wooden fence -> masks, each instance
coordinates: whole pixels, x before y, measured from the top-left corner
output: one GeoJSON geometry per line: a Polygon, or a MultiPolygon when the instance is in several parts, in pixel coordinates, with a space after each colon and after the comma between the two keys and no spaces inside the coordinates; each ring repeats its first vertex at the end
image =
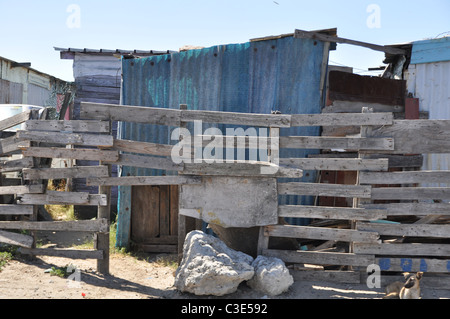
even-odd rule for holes
{"type": "MultiPolygon", "coordinates": [[[[279,257],[288,263],[318,265],[324,267],[321,271],[297,270],[296,277],[304,279],[332,279],[345,282],[361,282],[366,267],[377,263],[383,271],[392,272],[421,270],[430,273],[448,273],[450,226],[446,223],[450,205],[441,201],[450,198],[448,187],[422,187],[419,183],[439,183],[448,181],[449,172],[397,171],[402,164],[408,162],[409,154],[436,153],[450,153],[450,123],[446,121],[419,120],[415,121],[395,120],[392,113],[331,114],[299,115],[253,114],[168,109],[87,103],[81,103],[81,121],[59,121],[27,120],[25,131],[19,131],[15,136],[1,140],[2,154],[22,150],[24,158],[2,162],[1,169],[7,171],[22,170],[24,184],[7,190],[0,189],[0,193],[15,191],[18,205],[2,205],[3,214],[31,216],[30,221],[7,221],[0,223],[0,229],[57,230],[84,230],[96,233],[97,242],[95,251],[62,251],[51,249],[41,250],[34,248],[32,238],[2,231],[0,241],[18,244],[31,254],[51,254],[108,259],[109,192],[111,186],[158,185],[199,185],[207,177],[244,177],[250,179],[259,179],[263,168],[276,168],[276,173],[268,178],[283,178],[273,190],[276,199],[278,195],[334,196],[353,199],[353,207],[333,207],[289,205],[277,205],[276,218],[307,218],[313,221],[310,226],[295,226],[274,222],[261,227],[258,248],[260,254],[279,257]],[[110,133],[110,121],[124,121],[178,127],[183,127],[197,120],[215,123],[268,128],[268,160],[264,162],[234,162],[219,163],[197,162],[176,164],[171,158],[173,145],[114,139],[110,133]],[[36,222],[36,206],[45,204],[70,204],[99,206],[99,215],[96,221],[62,222],[36,222]],[[340,185],[315,183],[285,182],[285,178],[300,178],[304,170],[358,171],[358,182],[353,185],[340,185]],[[297,126],[360,126],[361,135],[352,137],[280,136],[280,129],[297,126]],[[99,186],[99,194],[52,192],[41,185],[41,179],[85,177],[88,185],[99,186]],[[359,158],[345,158],[320,156],[308,158],[279,158],[278,148],[295,149],[339,149],[359,152],[359,158]],[[110,164],[167,170],[179,173],[173,176],[136,176],[110,177],[110,164]],[[99,161],[99,166],[56,169],[34,165],[37,158],[67,158],[99,161]],[[301,243],[315,243],[307,250],[285,250],[269,249],[270,237],[296,238],[301,243]],[[71,149],[65,145],[77,145],[83,148],[71,149]]],[[[187,216],[213,222],[202,211],[181,203],[178,222],[178,250],[183,246],[187,216]]],[[[123,222],[121,227],[130,227],[131,211],[121,211],[123,222]]],[[[250,150],[256,147],[249,139],[242,147],[250,150]]],[[[448,288],[448,281],[439,279],[440,286],[448,288]]],[[[167,235],[166,241],[173,244],[174,237],[167,235]]],[[[236,147],[238,141],[234,142],[223,147],[236,147]]]]}

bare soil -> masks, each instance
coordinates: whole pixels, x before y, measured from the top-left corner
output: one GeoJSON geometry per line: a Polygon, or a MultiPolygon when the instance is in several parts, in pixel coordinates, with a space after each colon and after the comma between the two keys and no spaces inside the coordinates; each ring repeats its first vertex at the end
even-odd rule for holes
{"type": "MultiPolygon", "coordinates": [[[[77,260],[54,257],[38,257],[31,260],[24,258],[15,259],[8,263],[0,273],[0,299],[194,299],[205,298],[209,299],[213,297],[199,297],[186,293],[181,293],[174,288],[174,268],[158,262],[159,254],[148,255],[138,258],[128,255],[115,253],[110,256],[110,274],[105,276],[96,272],[96,260],[77,260]],[[79,282],[75,276],[70,280],[52,275],[45,271],[53,267],[65,267],[70,264],[76,265],[80,271],[79,282]]],[[[362,284],[357,285],[320,282],[297,282],[285,293],[276,297],[269,297],[252,290],[244,284],[240,286],[237,292],[220,298],[221,299],[268,299],[272,298],[281,299],[374,299],[383,297],[383,289],[368,289],[366,285],[362,284]]],[[[421,289],[423,298],[428,299],[450,298],[450,290],[421,289]]],[[[83,241],[86,235],[82,233],[72,233],[65,237],[67,244],[83,241]]],[[[46,245],[51,245],[52,236],[57,235],[49,233],[45,238],[50,242],[46,245]]]]}

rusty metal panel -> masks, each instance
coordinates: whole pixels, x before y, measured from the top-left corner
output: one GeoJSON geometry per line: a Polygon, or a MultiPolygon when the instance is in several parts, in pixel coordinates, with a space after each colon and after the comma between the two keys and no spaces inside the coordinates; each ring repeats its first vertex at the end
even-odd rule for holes
{"type": "Polygon", "coordinates": [[[345,72],[337,71],[331,71],[329,74],[329,97],[331,100],[354,101],[376,103],[396,106],[398,105],[403,106],[405,102],[406,81],[367,76],[362,76],[345,72]]]}

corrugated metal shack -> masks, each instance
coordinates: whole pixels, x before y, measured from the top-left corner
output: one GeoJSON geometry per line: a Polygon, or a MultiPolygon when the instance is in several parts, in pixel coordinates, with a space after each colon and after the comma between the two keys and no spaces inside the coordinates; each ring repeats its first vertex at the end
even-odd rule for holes
{"type": "Polygon", "coordinates": [[[0,104],[24,104],[40,106],[56,106],[56,94],[63,93],[65,88],[71,86],[67,82],[50,75],[31,68],[31,63],[21,63],[13,61],[0,56],[0,104]]]}
{"type": "MultiPolygon", "coordinates": [[[[120,104],[121,73],[121,57],[143,57],[163,54],[167,54],[170,51],[136,50],[128,50],[118,49],[114,50],[102,49],[61,48],[55,47],[54,49],[60,52],[61,59],[73,60],[73,73],[75,81],[76,90],[74,100],[73,119],[80,119],[80,102],[89,102],[115,104],[120,104]]],[[[74,191],[85,191],[93,194],[98,192],[97,187],[87,186],[83,180],[78,179],[74,179],[72,183],[72,187],[74,191]]],[[[75,207],[77,214],[82,217],[91,217],[96,216],[96,212],[95,208],[89,209],[85,207],[75,207]]],[[[112,188],[112,204],[113,210],[115,210],[117,201],[117,187],[112,188]]],[[[93,165],[88,161],[81,161],[77,160],[77,165],[93,165]]],[[[112,165],[112,176],[117,176],[117,166],[112,165]]],[[[117,133],[117,123],[113,123],[112,129],[115,137],[117,133]]]]}
{"type": "MultiPolygon", "coordinates": [[[[246,43],[222,45],[159,56],[123,60],[122,68],[123,74],[122,104],[129,105],[178,109],[181,104],[187,104],[188,109],[271,114],[272,111],[279,111],[284,114],[315,114],[320,113],[325,101],[324,92],[330,45],[314,39],[296,39],[292,34],[252,40],[246,43]]],[[[145,235],[138,229],[146,226],[133,223],[133,216],[137,207],[142,208],[137,199],[136,190],[131,187],[119,187],[117,245],[123,247],[129,244],[130,240],[144,242],[160,235],[155,233],[145,235]],[[132,236],[135,231],[140,233],[139,238],[132,236]]],[[[131,123],[120,123],[119,128],[119,138],[124,139],[167,144],[174,144],[170,139],[170,132],[164,127],[131,123]]],[[[320,127],[299,128],[281,129],[281,135],[316,136],[320,135],[320,127]]],[[[171,174],[169,172],[123,167],[119,176],[138,175],[171,174]]],[[[313,204],[314,197],[284,196],[279,200],[285,204],[313,204]]],[[[306,157],[311,154],[316,154],[318,150],[283,150],[281,157],[306,157]]],[[[304,173],[303,182],[315,182],[317,177],[315,171],[304,173]]],[[[309,221],[291,219],[290,223],[303,224],[309,221]]]]}

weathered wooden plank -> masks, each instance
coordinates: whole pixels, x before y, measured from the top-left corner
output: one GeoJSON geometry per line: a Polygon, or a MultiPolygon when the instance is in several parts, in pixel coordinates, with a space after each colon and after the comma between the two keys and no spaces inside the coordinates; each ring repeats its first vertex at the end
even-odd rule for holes
{"type": "Polygon", "coordinates": [[[395,146],[391,153],[394,154],[414,154],[437,153],[448,153],[450,148],[450,120],[395,120],[393,126],[384,126],[374,130],[368,137],[390,137],[395,139],[395,146]]]}
{"type": "Polygon", "coordinates": [[[288,167],[283,167],[267,162],[257,162],[235,161],[232,163],[184,163],[184,169],[179,173],[188,175],[211,176],[222,176],[263,177],[271,176],[274,177],[301,178],[303,175],[303,169],[288,167]]]}
{"type": "Polygon", "coordinates": [[[384,171],[388,171],[388,159],[348,159],[330,158],[280,158],[280,165],[291,166],[289,165],[294,165],[304,170],[316,170],[339,171],[354,171],[363,170],[384,171]]]}
{"type": "Polygon", "coordinates": [[[382,235],[396,236],[407,237],[422,237],[445,238],[450,238],[450,225],[410,224],[396,224],[374,223],[356,222],[356,229],[361,231],[376,232],[382,235]]]}
{"type": "Polygon", "coordinates": [[[0,229],[15,230],[47,231],[91,232],[99,232],[104,233],[109,231],[109,227],[108,223],[106,219],[98,219],[96,220],[63,221],[42,222],[30,221],[0,221],[0,229]]]}
{"type": "Polygon", "coordinates": [[[387,216],[408,216],[413,215],[417,216],[440,215],[450,215],[450,204],[444,203],[392,203],[390,204],[366,204],[361,206],[362,208],[373,209],[381,209],[386,211],[387,216]]]}
{"type": "Polygon", "coordinates": [[[272,250],[268,249],[263,251],[263,255],[269,257],[276,257],[288,263],[292,263],[320,265],[337,265],[360,266],[367,266],[375,262],[375,255],[358,255],[350,253],[315,252],[283,250],[272,250]]]}
{"type": "Polygon", "coordinates": [[[420,244],[412,243],[414,244],[406,243],[395,244],[385,243],[381,244],[359,243],[354,243],[354,252],[358,254],[369,254],[382,255],[391,256],[389,255],[398,256],[435,256],[437,257],[450,256],[450,245],[440,244],[420,244]]]}
{"type": "Polygon", "coordinates": [[[1,205],[0,206],[0,215],[33,215],[33,206],[31,205],[28,206],[24,205],[13,205],[3,204],[1,205]]]}
{"type": "Polygon", "coordinates": [[[0,243],[3,243],[15,246],[31,248],[34,242],[34,238],[31,236],[15,233],[10,232],[0,231],[0,243]]]}
{"type": "Polygon", "coordinates": [[[172,152],[173,145],[157,144],[155,143],[141,142],[129,140],[125,140],[116,139],[114,142],[114,149],[123,152],[145,154],[163,156],[171,156],[172,152]]]}
{"type": "Polygon", "coordinates": [[[266,127],[291,127],[291,116],[289,115],[258,114],[250,113],[227,112],[211,111],[187,110],[181,110],[181,120],[184,122],[192,122],[198,120],[208,123],[217,123],[247,126],[266,127]]]}
{"type": "Polygon", "coordinates": [[[23,178],[26,180],[37,180],[42,179],[46,180],[53,179],[78,178],[99,177],[108,177],[108,168],[105,166],[75,166],[77,167],[65,168],[45,168],[27,169],[23,169],[23,178]]]}
{"type": "Polygon", "coordinates": [[[91,206],[107,206],[107,200],[106,195],[101,194],[99,195],[94,195],[86,193],[55,192],[47,191],[47,194],[26,194],[22,195],[18,201],[18,204],[23,205],[68,205],[91,206]],[[62,194],[55,194],[60,193],[62,194]]]}
{"type": "Polygon", "coordinates": [[[64,132],[99,133],[110,133],[110,121],[99,121],[93,120],[89,121],[73,120],[28,120],[25,124],[25,130],[30,131],[43,131],[64,132]]]}
{"type": "Polygon", "coordinates": [[[358,114],[350,113],[340,113],[338,114],[334,113],[312,114],[299,114],[291,115],[291,127],[302,126],[350,126],[373,125],[381,126],[382,125],[392,125],[394,120],[393,113],[389,113],[385,112],[385,113],[358,114]]]}
{"type": "Polygon", "coordinates": [[[402,172],[391,172],[387,173],[377,172],[360,172],[360,184],[404,184],[427,183],[446,183],[450,182],[450,171],[404,171],[402,172]]]}
{"type": "Polygon", "coordinates": [[[32,230],[38,231],[43,230],[57,231],[94,232],[105,233],[109,231],[109,227],[108,223],[106,219],[98,219],[94,220],[79,220],[75,221],[53,222],[20,221],[16,221],[0,222],[0,229],[32,230]]]}
{"type": "Polygon", "coordinates": [[[181,171],[183,168],[183,164],[175,164],[170,157],[156,157],[140,155],[120,154],[118,161],[105,161],[105,163],[117,165],[126,166],[145,168],[149,168],[166,170],[175,171],[181,171]]]}
{"type": "Polygon", "coordinates": [[[151,185],[172,185],[195,184],[201,184],[201,177],[191,176],[128,176],[124,177],[120,177],[98,178],[88,178],[86,182],[87,186],[95,186],[99,185],[104,186],[128,186],[151,185]]]}
{"type": "Polygon", "coordinates": [[[7,138],[3,139],[0,140],[0,155],[4,155],[21,150],[22,149],[30,146],[30,142],[20,139],[16,136],[12,136],[7,138]]]}
{"type": "Polygon", "coordinates": [[[84,133],[66,133],[56,132],[34,131],[18,131],[16,135],[19,139],[28,140],[36,142],[41,142],[57,144],[62,144],[66,145],[69,144],[86,146],[113,147],[113,136],[109,135],[92,134],[84,133]]]}
{"type": "Polygon", "coordinates": [[[81,119],[98,120],[104,120],[119,121],[141,123],[162,125],[175,126],[179,127],[181,114],[179,110],[171,109],[148,107],[131,106],[108,104],[84,102],[81,102],[81,111],[80,115],[81,119]]]}
{"type": "Polygon", "coordinates": [[[387,151],[394,150],[394,138],[368,138],[346,137],[318,137],[296,136],[290,136],[288,137],[280,137],[280,148],[305,149],[334,149],[357,150],[368,150],[387,151]]]}
{"type": "Polygon", "coordinates": [[[44,185],[40,184],[41,185],[31,185],[11,186],[1,186],[0,189],[0,195],[17,194],[40,194],[44,192],[44,185]]]}
{"type": "Polygon", "coordinates": [[[30,147],[23,150],[23,155],[27,156],[45,158],[52,158],[75,159],[81,160],[100,161],[115,161],[119,160],[119,152],[115,150],[107,150],[85,149],[76,149],[56,148],[34,147],[30,147]]]}
{"type": "Polygon", "coordinates": [[[378,220],[387,218],[386,211],[381,209],[373,209],[373,210],[357,208],[335,207],[312,206],[294,205],[281,205],[278,209],[278,213],[279,217],[294,218],[310,218],[325,219],[348,220],[378,220]]]}
{"type": "Polygon", "coordinates": [[[22,123],[26,121],[30,118],[31,110],[29,110],[18,114],[0,121],[0,131],[2,131],[10,128],[22,123]]]}
{"type": "Polygon", "coordinates": [[[344,197],[351,198],[349,197],[360,198],[370,198],[371,194],[371,187],[369,186],[348,185],[336,184],[303,183],[299,182],[295,182],[291,183],[278,183],[278,193],[284,195],[299,195],[322,196],[344,197]]]}
{"type": "Polygon", "coordinates": [[[378,234],[374,232],[369,232],[345,229],[340,229],[304,226],[295,226],[278,225],[274,226],[265,226],[265,236],[276,237],[301,238],[324,240],[334,240],[348,242],[358,242],[373,243],[378,241],[378,234]]]}
{"type": "Polygon", "coordinates": [[[294,36],[296,38],[302,38],[315,39],[326,42],[330,42],[348,44],[365,47],[374,50],[396,55],[406,55],[406,51],[402,49],[390,47],[382,45],[378,45],[349,39],[332,36],[316,32],[306,31],[296,29],[294,36]]]}
{"type": "Polygon", "coordinates": [[[34,165],[33,158],[29,157],[24,157],[24,158],[16,160],[12,160],[0,161],[0,172],[4,173],[9,172],[19,171],[26,168],[32,168],[34,165]]]}
{"type": "Polygon", "coordinates": [[[357,284],[361,283],[360,276],[360,271],[320,271],[300,270],[296,270],[292,272],[295,281],[304,282],[304,281],[319,282],[321,283],[326,282],[344,283],[353,284],[357,284]]]}
{"type": "Polygon", "coordinates": [[[415,200],[436,199],[434,200],[443,199],[450,199],[450,188],[444,187],[383,187],[379,188],[372,188],[372,193],[371,200],[415,200]]]}
{"type": "Polygon", "coordinates": [[[371,102],[351,101],[346,101],[334,100],[332,105],[324,107],[322,111],[324,113],[361,113],[363,108],[367,107],[374,110],[374,112],[390,112],[390,113],[394,112],[394,116],[400,113],[405,111],[405,105],[389,105],[378,103],[371,102]]]}
{"type": "Polygon", "coordinates": [[[22,254],[26,255],[41,256],[45,256],[60,257],[74,259],[100,259],[100,260],[104,258],[102,250],[84,250],[70,249],[48,248],[35,248],[31,249],[25,248],[20,248],[19,251],[22,254]]]}
{"type": "Polygon", "coordinates": [[[379,265],[382,271],[414,272],[436,272],[441,273],[450,272],[450,260],[423,258],[391,258],[386,257],[382,258],[376,258],[375,263],[379,265]]]}

